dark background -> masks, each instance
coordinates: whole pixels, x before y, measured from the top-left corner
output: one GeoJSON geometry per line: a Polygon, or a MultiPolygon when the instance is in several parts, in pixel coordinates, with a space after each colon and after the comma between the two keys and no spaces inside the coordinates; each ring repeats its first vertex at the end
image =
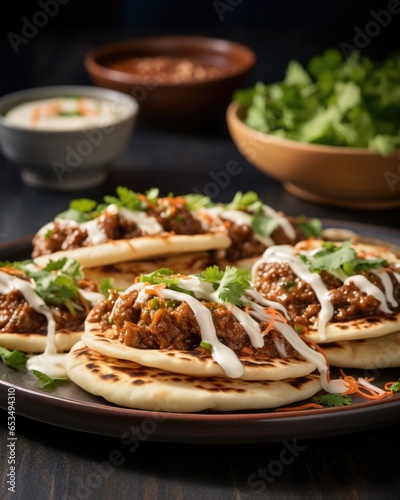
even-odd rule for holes
{"type": "Polygon", "coordinates": [[[90,83],[82,65],[71,67],[66,81],[64,72],[57,65],[61,53],[78,51],[81,61],[87,51],[99,44],[130,37],[154,34],[194,34],[224,37],[248,43],[258,53],[257,76],[267,82],[280,79],[289,60],[295,58],[304,63],[313,55],[329,47],[343,47],[344,43],[354,47],[356,34],[374,28],[370,23],[375,22],[376,35],[363,39],[362,53],[376,59],[382,58],[391,52],[399,49],[400,14],[390,14],[390,18],[383,16],[385,26],[378,26],[373,14],[387,11],[389,5],[400,9],[400,3],[396,0],[339,0],[332,2],[313,0],[258,1],[254,0],[199,0],[195,1],[177,0],[115,0],[104,2],[92,0],[58,0],[26,1],[8,1],[2,4],[0,47],[1,64],[0,95],[27,87],[54,84],[90,83]],[[19,43],[16,51],[10,41],[12,37],[22,36],[24,25],[35,20],[43,24],[31,38],[19,43]],[[44,5],[54,13],[45,19],[38,12],[44,12],[44,5]]]}

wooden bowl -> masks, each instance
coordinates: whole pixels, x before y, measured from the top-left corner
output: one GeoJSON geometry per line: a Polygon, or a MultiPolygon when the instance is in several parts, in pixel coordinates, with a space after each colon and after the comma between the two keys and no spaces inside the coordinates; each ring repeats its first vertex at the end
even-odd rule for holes
{"type": "Polygon", "coordinates": [[[220,112],[223,118],[227,106],[231,100],[233,92],[242,85],[243,81],[255,64],[256,60],[255,53],[249,48],[236,42],[215,38],[191,36],[154,36],[150,37],[135,38],[117,42],[97,48],[88,53],[84,60],[85,67],[92,80],[96,85],[124,92],[135,98],[140,104],[140,119],[151,123],[172,125],[177,124],[184,126],[191,125],[210,119],[220,112]],[[158,70],[150,68],[150,73],[141,75],[133,71],[133,66],[128,63],[136,58],[160,58],[160,57],[196,61],[200,64],[211,65],[219,71],[205,78],[189,79],[178,82],[166,79],[158,70]]]}
{"type": "Polygon", "coordinates": [[[242,155],[254,166],[271,177],[281,182],[286,190],[300,198],[313,202],[334,206],[361,209],[380,209],[400,207],[400,149],[385,158],[376,153],[363,148],[354,148],[309,144],[277,137],[254,130],[244,123],[245,110],[233,101],[228,107],[226,114],[227,126],[233,141],[242,155]]]}

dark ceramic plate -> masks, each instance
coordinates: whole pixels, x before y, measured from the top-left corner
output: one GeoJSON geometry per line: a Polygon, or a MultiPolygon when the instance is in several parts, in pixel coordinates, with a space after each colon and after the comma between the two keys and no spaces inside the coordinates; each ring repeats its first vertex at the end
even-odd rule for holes
{"type": "MultiPolygon", "coordinates": [[[[118,437],[125,443],[133,447],[138,440],[166,442],[210,444],[215,443],[228,443],[233,444],[271,442],[297,438],[303,439],[345,434],[400,423],[400,395],[377,402],[355,397],[351,406],[315,410],[279,412],[271,411],[215,413],[207,412],[192,414],[154,412],[121,408],[84,391],[71,382],[51,392],[47,392],[39,388],[35,379],[27,370],[16,371],[0,363],[0,407],[7,409],[7,393],[10,388],[15,388],[15,412],[19,415],[61,427],[101,435],[118,437]]],[[[384,240],[392,245],[400,246],[400,231],[359,224],[354,224],[338,221],[324,220],[325,227],[334,227],[352,230],[368,239],[384,240]]],[[[16,260],[30,257],[31,237],[20,240],[0,247],[0,260],[16,260]]],[[[355,376],[374,376],[376,385],[382,387],[388,381],[394,381],[400,379],[400,369],[388,369],[366,374],[358,369],[346,372],[355,376]]]]}

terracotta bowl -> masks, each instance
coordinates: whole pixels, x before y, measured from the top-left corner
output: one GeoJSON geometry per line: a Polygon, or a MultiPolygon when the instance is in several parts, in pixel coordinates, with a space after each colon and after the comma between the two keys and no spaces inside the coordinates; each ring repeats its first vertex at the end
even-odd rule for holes
{"type": "Polygon", "coordinates": [[[233,102],[228,106],[226,116],[228,129],[233,140],[240,153],[254,166],[269,176],[281,182],[286,190],[300,198],[313,202],[334,206],[361,209],[379,209],[400,207],[400,149],[385,159],[376,153],[360,148],[350,148],[302,143],[273,136],[252,129],[243,122],[245,111],[237,103],[233,102]]]}
{"type": "Polygon", "coordinates": [[[160,125],[194,125],[213,117],[220,112],[223,118],[227,106],[231,100],[233,91],[240,87],[257,60],[255,54],[250,48],[235,42],[216,38],[190,36],[156,36],[124,40],[97,48],[88,53],[84,60],[85,67],[92,80],[96,85],[120,91],[128,94],[139,102],[141,120],[160,125]],[[133,68],[132,60],[155,58],[161,58],[189,61],[195,61],[199,64],[210,65],[215,69],[214,74],[207,73],[207,78],[192,77],[179,81],[168,78],[154,66],[150,66],[148,74],[139,74],[133,68]]]}

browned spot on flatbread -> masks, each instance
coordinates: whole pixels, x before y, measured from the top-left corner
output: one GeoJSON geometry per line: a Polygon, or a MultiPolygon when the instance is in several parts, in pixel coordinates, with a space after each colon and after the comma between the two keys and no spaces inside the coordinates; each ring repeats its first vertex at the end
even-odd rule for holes
{"type": "Polygon", "coordinates": [[[323,344],[323,347],[322,347],[324,351],[327,351],[331,349],[343,349],[343,345],[339,342],[331,342],[333,343],[329,343],[323,344]]]}
{"type": "Polygon", "coordinates": [[[297,389],[301,389],[304,386],[309,382],[309,378],[305,377],[301,377],[297,378],[289,379],[286,381],[293,387],[297,389]]]}
{"type": "Polygon", "coordinates": [[[108,374],[103,374],[102,373],[101,378],[105,380],[109,380],[113,382],[119,381],[120,380],[118,376],[116,374],[110,373],[106,373],[108,374]]]}
{"type": "Polygon", "coordinates": [[[335,327],[343,331],[351,330],[352,331],[356,330],[360,331],[367,328],[388,322],[398,322],[399,319],[397,315],[388,315],[386,316],[372,316],[351,320],[347,322],[337,322],[333,323],[335,327]]]}
{"type": "Polygon", "coordinates": [[[151,383],[149,382],[150,381],[146,382],[142,379],[135,379],[137,380],[133,380],[132,383],[133,385],[137,385],[137,386],[141,385],[145,385],[147,383],[151,383]]]}

